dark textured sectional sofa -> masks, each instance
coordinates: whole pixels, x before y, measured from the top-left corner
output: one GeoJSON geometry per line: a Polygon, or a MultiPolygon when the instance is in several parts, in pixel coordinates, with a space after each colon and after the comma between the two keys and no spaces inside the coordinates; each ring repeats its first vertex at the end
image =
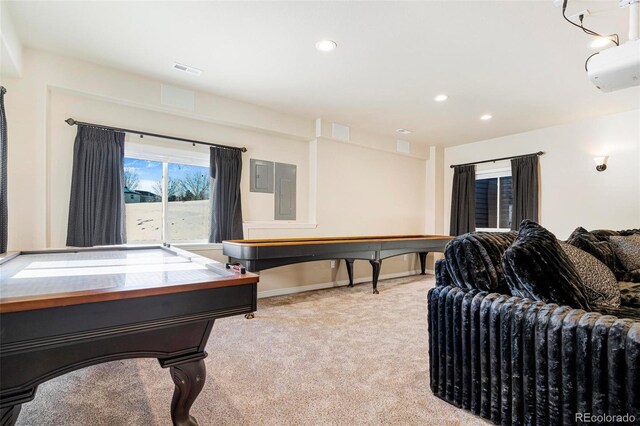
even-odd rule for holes
{"type": "MultiPolygon", "coordinates": [[[[454,238],[446,248],[445,257],[436,263],[436,287],[428,292],[428,308],[430,383],[434,395],[498,424],[509,425],[562,425],[583,424],[588,419],[599,424],[640,424],[640,284],[624,285],[620,307],[593,311],[564,305],[551,300],[537,301],[514,292],[504,275],[503,256],[518,237],[518,232],[504,233],[472,233],[454,238]]],[[[594,231],[585,235],[593,240],[592,249],[612,235],[626,235],[640,231],[594,231]]],[[[619,280],[634,280],[633,271],[620,270],[620,263],[612,258],[609,262],[619,280]]],[[[571,241],[576,246],[580,246],[580,241],[571,241]]]]}

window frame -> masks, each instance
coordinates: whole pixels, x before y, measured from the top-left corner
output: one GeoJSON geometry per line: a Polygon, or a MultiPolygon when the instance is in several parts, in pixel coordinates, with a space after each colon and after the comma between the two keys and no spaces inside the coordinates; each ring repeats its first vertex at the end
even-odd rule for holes
{"type": "MultiPolygon", "coordinates": [[[[162,192],[161,196],[162,210],[162,217],[161,240],[158,244],[169,244],[177,246],[200,246],[204,247],[213,245],[207,239],[199,240],[188,240],[175,242],[167,241],[168,231],[167,217],[168,207],[168,169],[169,163],[203,167],[210,168],[210,161],[207,153],[201,152],[190,152],[181,150],[169,149],[132,142],[126,141],[124,157],[145,161],[150,161],[162,163],[162,192]]],[[[132,242],[131,245],[145,245],[146,243],[132,242]]]]}
{"type": "MultiPolygon", "coordinates": [[[[475,181],[486,179],[512,177],[511,168],[509,167],[503,167],[505,168],[500,168],[478,171],[476,171],[475,181]]],[[[476,232],[509,232],[512,230],[509,228],[502,228],[498,227],[494,228],[482,228],[476,227],[476,232]]],[[[498,180],[497,191],[497,213],[498,215],[496,224],[500,225],[500,184],[498,180]]],[[[474,201],[475,204],[475,198],[474,201]]]]}

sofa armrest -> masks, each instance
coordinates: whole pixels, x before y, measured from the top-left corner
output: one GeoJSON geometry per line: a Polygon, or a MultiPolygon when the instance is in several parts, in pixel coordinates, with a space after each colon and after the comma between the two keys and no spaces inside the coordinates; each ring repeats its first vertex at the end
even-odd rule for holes
{"type": "Polygon", "coordinates": [[[531,424],[555,422],[569,424],[576,424],[576,413],[622,415],[629,414],[640,420],[640,322],[585,311],[511,296],[447,286],[430,289],[428,296],[428,313],[430,372],[430,385],[434,394],[457,406],[471,411],[498,424],[531,424]]]}
{"type": "Polygon", "coordinates": [[[508,292],[508,287],[503,273],[502,256],[507,248],[511,245],[517,236],[516,232],[501,233],[497,232],[475,232],[459,236],[450,241],[445,248],[445,259],[452,284],[461,288],[472,288],[484,291],[508,292]]]}
{"type": "Polygon", "coordinates": [[[443,287],[452,285],[451,277],[447,269],[446,264],[446,259],[438,259],[435,263],[435,274],[436,286],[443,287]]]}

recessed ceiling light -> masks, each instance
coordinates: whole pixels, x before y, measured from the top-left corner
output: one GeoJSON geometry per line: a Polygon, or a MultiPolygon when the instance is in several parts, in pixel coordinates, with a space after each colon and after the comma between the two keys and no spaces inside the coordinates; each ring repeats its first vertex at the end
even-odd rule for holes
{"type": "Polygon", "coordinates": [[[411,132],[412,131],[402,128],[400,128],[395,131],[401,134],[410,134],[411,132]]]}
{"type": "Polygon", "coordinates": [[[485,114],[481,116],[480,119],[484,121],[490,120],[492,117],[493,116],[489,114],[485,114]]]}
{"type": "Polygon", "coordinates": [[[320,40],[315,45],[317,50],[325,52],[333,51],[337,46],[337,42],[330,40],[320,40]]]}
{"type": "Polygon", "coordinates": [[[438,102],[442,102],[448,99],[448,96],[445,94],[439,94],[433,99],[438,102]]]}
{"type": "Polygon", "coordinates": [[[180,71],[185,72],[192,75],[199,76],[202,74],[202,70],[189,66],[179,63],[176,62],[173,64],[173,68],[180,71]]]}
{"type": "Polygon", "coordinates": [[[613,42],[611,38],[605,37],[597,37],[590,43],[590,47],[594,49],[602,48],[607,46],[611,44],[613,42]]]}

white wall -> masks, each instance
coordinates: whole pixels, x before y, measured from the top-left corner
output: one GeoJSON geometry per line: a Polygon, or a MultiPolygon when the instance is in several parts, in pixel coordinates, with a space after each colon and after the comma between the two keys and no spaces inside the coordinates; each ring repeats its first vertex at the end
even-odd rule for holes
{"type": "Polygon", "coordinates": [[[13,25],[13,23],[7,7],[7,2],[0,2],[0,73],[12,76],[20,76],[22,69],[22,45],[13,25]]]}
{"type": "MultiPolygon", "coordinates": [[[[449,229],[453,171],[449,165],[542,151],[546,153],[540,157],[541,196],[540,201],[540,222],[559,238],[566,239],[576,227],[582,226],[588,229],[620,229],[640,227],[640,109],[588,120],[449,148],[445,149],[445,208],[444,212],[445,229],[449,229]],[[603,172],[596,172],[593,156],[609,155],[608,169],[603,172]]],[[[511,166],[509,161],[477,165],[477,171],[511,166]]]]}
{"type": "MultiPolygon", "coordinates": [[[[246,147],[242,184],[243,198],[243,214],[248,238],[264,238],[369,234],[422,233],[425,227],[425,160],[429,157],[426,147],[414,146],[410,155],[395,154],[395,140],[372,139],[366,132],[353,131],[353,142],[341,142],[316,134],[315,119],[293,116],[202,92],[196,92],[194,112],[163,106],[160,101],[160,81],[80,61],[26,49],[23,55],[23,72],[20,78],[2,75],[2,82],[8,90],[5,100],[8,119],[9,145],[9,250],[37,249],[64,246],[66,234],[73,145],[76,129],[63,122],[67,118],[246,147]],[[273,194],[249,193],[249,161],[250,157],[298,165],[298,220],[293,223],[273,221],[273,194]]],[[[274,294],[291,287],[324,285],[347,279],[343,264],[332,270],[327,261],[290,266],[261,273],[261,291],[274,294]]],[[[382,275],[410,274],[418,267],[415,256],[384,261],[382,275]]],[[[145,138],[147,143],[206,153],[201,147],[145,138]]],[[[191,246],[191,251],[224,261],[220,248],[191,246]]],[[[356,278],[370,280],[370,268],[367,262],[356,262],[356,278]]]]}
{"type": "Polygon", "coordinates": [[[346,235],[419,234],[424,232],[425,208],[425,200],[423,183],[425,179],[425,160],[397,154],[389,154],[379,151],[346,144],[326,139],[318,139],[318,164],[323,166],[318,171],[318,200],[323,200],[317,205],[318,229],[319,233],[326,236],[336,233],[346,235]]]}

